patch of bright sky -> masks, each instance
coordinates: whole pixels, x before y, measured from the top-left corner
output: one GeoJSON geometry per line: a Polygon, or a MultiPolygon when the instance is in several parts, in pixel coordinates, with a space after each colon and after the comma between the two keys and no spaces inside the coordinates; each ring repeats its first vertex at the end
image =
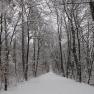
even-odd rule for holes
{"type": "MultiPolygon", "coordinates": [[[[49,21],[51,25],[50,25],[53,29],[55,32],[53,33],[57,33],[57,18],[55,13],[50,10],[52,9],[49,9],[49,8],[46,1],[45,0],[41,1],[42,3],[40,6],[43,10],[44,11],[48,12],[48,15],[46,17],[45,14],[41,14],[44,15],[43,18],[48,21],[49,21]]],[[[65,36],[66,36],[65,32],[63,32],[63,34],[62,38],[63,36],[62,40],[62,44],[66,43],[66,41],[67,41],[65,36]]],[[[62,29],[64,31],[65,31],[63,26],[62,29]]],[[[54,11],[53,7],[52,10],[54,11]]],[[[47,0],[47,1],[48,1],[49,0],[47,0]]],[[[51,5],[51,4],[50,3],[50,5],[51,5]]],[[[67,18],[66,19],[67,21],[67,18]]]]}
{"type": "Polygon", "coordinates": [[[51,21],[50,25],[51,23],[53,25],[55,30],[56,30],[56,17],[54,13],[54,16],[52,12],[51,14],[51,11],[48,5],[47,6],[47,2],[50,0],[41,0],[39,3],[38,7],[39,11],[42,11],[41,16],[45,19],[43,20],[50,21],[51,21]]]}

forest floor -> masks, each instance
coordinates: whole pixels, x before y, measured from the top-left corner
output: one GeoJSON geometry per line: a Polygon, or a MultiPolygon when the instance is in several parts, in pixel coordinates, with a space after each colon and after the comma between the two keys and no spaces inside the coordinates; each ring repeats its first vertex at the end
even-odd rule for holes
{"type": "Polygon", "coordinates": [[[64,78],[53,73],[54,72],[51,72],[47,73],[37,78],[34,78],[26,82],[24,82],[14,88],[11,88],[7,91],[1,91],[0,94],[94,94],[94,87],[87,85],[83,83],[79,83],[69,79],[64,78]]]}

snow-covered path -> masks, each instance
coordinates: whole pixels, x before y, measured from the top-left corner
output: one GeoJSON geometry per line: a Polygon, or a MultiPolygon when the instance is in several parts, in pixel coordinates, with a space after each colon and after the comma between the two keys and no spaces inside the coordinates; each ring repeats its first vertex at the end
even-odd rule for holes
{"type": "Polygon", "coordinates": [[[85,84],[82,84],[75,82],[72,80],[61,77],[51,72],[50,72],[46,74],[34,79],[31,79],[31,80],[16,87],[7,91],[8,92],[2,91],[4,92],[0,92],[0,94],[94,94],[94,87],[89,86],[85,84]]]}

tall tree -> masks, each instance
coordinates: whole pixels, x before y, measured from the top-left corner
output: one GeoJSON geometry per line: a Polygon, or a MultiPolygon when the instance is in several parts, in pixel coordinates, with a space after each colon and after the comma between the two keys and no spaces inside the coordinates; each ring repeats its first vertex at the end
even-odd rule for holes
{"type": "Polygon", "coordinates": [[[24,41],[25,43],[24,38],[25,35],[24,30],[24,2],[25,1],[21,0],[21,4],[22,14],[22,59],[23,71],[23,76],[25,79],[25,44],[24,41]]]}

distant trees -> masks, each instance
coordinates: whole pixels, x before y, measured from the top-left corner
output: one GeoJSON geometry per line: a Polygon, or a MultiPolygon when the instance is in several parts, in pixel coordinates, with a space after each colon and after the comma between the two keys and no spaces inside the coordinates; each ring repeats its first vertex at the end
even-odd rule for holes
{"type": "MultiPolygon", "coordinates": [[[[85,3],[81,2],[83,1],[71,0],[52,0],[47,2],[48,6],[50,6],[49,8],[53,11],[54,15],[59,17],[58,20],[59,18],[58,22],[60,27],[57,30],[58,33],[58,30],[62,30],[59,32],[63,32],[64,35],[64,31],[66,31],[67,41],[64,45],[63,43],[62,45],[62,40],[61,42],[62,46],[63,54],[62,56],[63,60],[63,68],[65,72],[64,72],[66,77],[71,77],[75,79],[80,82],[82,82],[84,78],[86,80],[89,84],[90,82],[91,76],[89,75],[92,75],[92,70],[93,66],[91,51],[93,55],[93,51],[91,49],[93,48],[93,44],[91,47],[91,43],[93,43],[93,38],[92,25],[92,21],[90,20],[92,15],[90,15],[90,10],[91,8],[91,12],[93,15],[93,1],[85,3]],[[65,45],[66,49],[64,52],[64,50],[65,48],[63,46],[65,45]],[[89,70],[88,69],[86,66],[87,66],[88,63],[89,70]],[[87,76],[88,73],[89,73],[88,78],[87,76]],[[87,53],[87,56],[84,54],[87,53]],[[87,61],[86,59],[88,57],[87,61]],[[88,23],[89,20],[89,25],[88,23]],[[90,8],[89,7],[90,4],[90,8]],[[62,24],[63,22],[63,26],[62,24]],[[91,61],[92,63],[90,63],[91,61]],[[90,72],[86,72],[88,71],[90,72]],[[83,77],[87,77],[85,78],[83,77]],[[86,37],[87,36],[89,37],[86,37]],[[88,82],[87,80],[88,79],[88,82]]],[[[55,67],[56,65],[59,72],[60,67],[57,67],[62,65],[56,62],[60,62],[58,58],[60,58],[55,56],[54,57],[55,63],[55,67]]],[[[62,33],[60,33],[60,37],[61,35],[62,33]]],[[[63,40],[62,37],[60,39],[63,40]]],[[[56,20],[57,22],[57,19],[56,20]]],[[[53,57],[53,54],[52,55],[53,57]]]]}
{"type": "Polygon", "coordinates": [[[32,76],[37,77],[38,75],[49,71],[49,65],[53,64],[51,65],[54,67],[52,67],[54,71],[59,73],[63,76],[68,78],[69,77],[70,77],[80,82],[84,81],[90,84],[91,80],[92,77],[93,79],[93,70],[94,64],[93,66],[94,60],[94,35],[93,28],[94,28],[92,20],[93,18],[93,1],[91,0],[91,1],[87,3],[81,4],[82,2],[75,0],[36,0],[38,1],[32,0],[14,0],[16,1],[10,0],[1,0],[0,3],[0,78],[1,88],[2,88],[4,84],[4,88],[6,91],[11,80],[15,78],[17,82],[18,81],[25,80],[27,81],[30,76],[32,76]]]}
{"type": "Polygon", "coordinates": [[[46,72],[47,69],[49,69],[49,64],[46,63],[50,60],[46,60],[46,56],[44,57],[45,61],[43,61],[43,57],[39,55],[45,54],[45,50],[44,52],[41,52],[45,49],[47,50],[49,49],[43,45],[47,45],[46,46],[50,43],[46,43],[47,40],[44,38],[48,38],[46,37],[51,35],[46,33],[48,33],[47,30],[48,28],[50,33],[51,29],[49,29],[49,26],[42,16],[42,11],[41,11],[36,7],[40,7],[38,5],[39,2],[36,2],[32,0],[15,0],[15,2],[13,1],[6,1],[6,2],[2,0],[3,1],[0,1],[0,40],[0,84],[0,89],[3,88],[3,84],[4,86],[4,90],[7,90],[9,84],[12,79],[13,78],[18,79],[15,81],[19,81],[23,78],[24,80],[28,80],[28,77],[33,76],[37,77],[36,76],[44,72],[46,72]],[[48,26],[47,27],[47,28],[44,27],[48,26]],[[34,70],[33,68],[34,65],[34,70]],[[34,50],[33,48],[34,46],[34,50]]]}

